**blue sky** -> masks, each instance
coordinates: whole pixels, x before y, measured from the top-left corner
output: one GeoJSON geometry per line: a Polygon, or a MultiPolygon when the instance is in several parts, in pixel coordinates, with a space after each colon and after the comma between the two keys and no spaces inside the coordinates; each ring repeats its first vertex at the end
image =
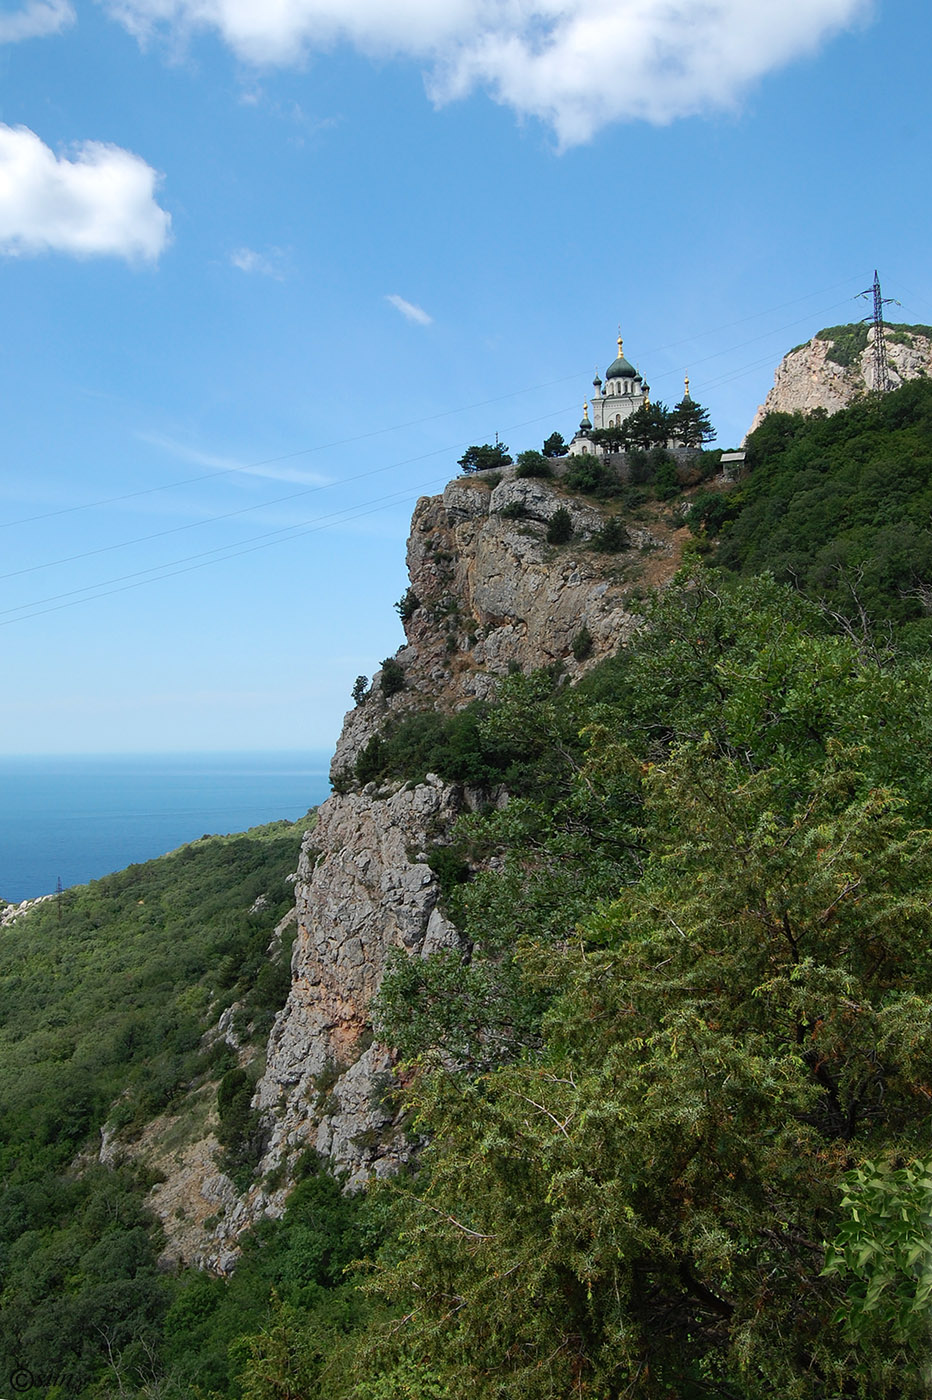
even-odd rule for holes
{"type": "Polygon", "coordinates": [[[516,451],[575,426],[594,372],[613,359],[616,326],[658,399],[679,399],[685,368],[725,447],[740,441],[783,353],[820,328],[867,314],[856,298],[878,266],[899,320],[932,323],[928,173],[930,15],[926,0],[638,0],[402,0],[389,8],[382,0],[6,0],[0,12],[0,426],[0,753],[330,747],[356,675],[371,672],[402,640],[392,603],[405,589],[404,544],[413,501],[449,480],[464,446],[499,435],[516,451]]]}

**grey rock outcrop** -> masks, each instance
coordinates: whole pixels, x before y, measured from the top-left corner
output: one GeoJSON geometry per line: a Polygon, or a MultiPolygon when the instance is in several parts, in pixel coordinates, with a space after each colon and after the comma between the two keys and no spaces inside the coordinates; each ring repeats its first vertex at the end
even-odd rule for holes
{"type": "MultiPolygon", "coordinates": [[[[832,357],[836,341],[825,330],[805,344],[788,353],[777,368],[773,387],[756,413],[750,431],[758,427],[765,417],[771,412],[810,413],[819,408],[832,415],[874,389],[874,332],[872,326],[866,333],[866,343],[850,364],[842,364],[832,357]]],[[[892,327],[887,329],[885,341],[890,380],[894,389],[907,380],[932,373],[932,338],[923,327],[892,327]]],[[[850,332],[853,327],[838,328],[850,332]]]]}
{"type": "MultiPolygon", "coordinates": [[[[266,1066],[253,1101],[265,1124],[266,1145],[258,1176],[287,1181],[290,1163],[307,1147],[317,1148],[354,1185],[395,1170],[413,1151],[384,1087],[393,1081],[393,1054],[373,1038],[370,1009],[392,948],[416,958],[459,943],[457,931],[440,908],[440,885],[428,862],[431,848],[446,841],[457,815],[473,806],[475,795],[430,775],[424,783],[358,787],[353,768],[360,750],[395,717],[420,708],[453,711],[490,690],[514,667],[528,670],[560,660],[574,676],[615,650],[637,625],[626,595],[643,573],[643,556],[672,573],[677,557],[676,526],[628,524],[632,548],[616,555],[597,555],[586,545],[605,519],[600,511],[544,481],[515,479],[509,471],[497,485],[481,476],[454,480],[441,496],[421,499],[416,506],[408,546],[411,608],[405,622],[406,644],[393,658],[403,672],[404,686],[386,697],[377,674],[368,693],[346,718],[332,767],[337,791],[318,809],[317,824],[305,839],[296,886],[297,933],[293,951],[291,991],[269,1037],[266,1066]],[[546,541],[547,522],[562,504],[570,512],[575,538],[558,549],[546,541]],[[591,637],[591,651],[583,660],[573,658],[573,640],[584,626],[591,637]]],[[[217,1256],[257,1216],[281,1212],[287,1187],[258,1186],[226,1214],[217,1256]]]]}
{"type": "Polygon", "coordinates": [[[559,660],[572,678],[616,650],[636,624],[625,601],[643,554],[673,562],[676,544],[656,527],[628,525],[631,549],[618,555],[595,555],[587,546],[605,519],[596,507],[561,493],[546,481],[514,478],[510,473],[494,487],[481,475],[454,480],[440,496],[421,498],[415,508],[407,552],[411,592],[418,604],[405,624],[407,643],[395,656],[405,675],[405,688],[386,700],[380,690],[378,673],[365,700],[347,715],[330,770],[338,785],[351,773],[357,755],[392,715],[432,706],[452,711],[474,698],[489,696],[497,680],[516,667],[527,671],[559,660]],[[559,550],[546,542],[547,524],[561,506],[570,513],[574,537],[559,550]],[[582,661],[573,657],[573,640],[584,627],[592,638],[592,649],[582,661]]]}
{"type": "Polygon", "coordinates": [[[56,894],[47,894],[15,903],[0,905],[0,930],[11,927],[16,920],[29,912],[29,910],[56,897],[56,894]]]}
{"type": "Polygon", "coordinates": [[[401,1162],[409,1150],[393,1126],[393,1113],[378,1100],[377,1085],[393,1069],[390,1053],[372,1042],[368,1007],[381,980],[389,950],[397,947],[416,957],[457,943],[457,932],[438,908],[439,884],[426,859],[430,846],[446,834],[463,805],[462,793],[431,775],[425,783],[381,794],[371,783],[364,791],[333,796],[320,807],[312,843],[303,850],[296,889],[298,930],[293,957],[293,981],[289,998],[271,1033],[266,1071],[259,1083],[255,1104],[268,1115],[272,1127],[262,1170],[272,1170],[296,1151],[312,1144],[355,1182],[372,1173],[383,1174],[401,1162]]]}

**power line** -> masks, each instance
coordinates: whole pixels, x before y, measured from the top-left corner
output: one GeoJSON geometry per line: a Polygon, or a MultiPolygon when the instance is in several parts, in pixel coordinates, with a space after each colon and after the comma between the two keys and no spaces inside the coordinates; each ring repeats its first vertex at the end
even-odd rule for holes
{"type": "MultiPolygon", "coordinates": [[[[469,445],[464,439],[461,442],[435,449],[423,454],[378,467],[335,482],[321,484],[230,511],[217,514],[198,520],[61,558],[30,566],[0,575],[0,581],[111,552],[251,513],[298,499],[333,487],[361,480],[445,453],[450,453],[469,445]]],[[[570,405],[522,422],[506,426],[503,431],[510,432],[548,419],[556,413],[570,413],[574,406],[570,405]]]]}
{"type": "MultiPolygon", "coordinates": [[[[248,544],[244,547],[224,546],[163,565],[157,565],[104,583],[121,583],[121,587],[104,587],[100,584],[90,585],[5,611],[20,611],[24,615],[0,621],[0,627],[7,626],[136,588],[218,563],[330,528],[341,520],[324,517],[323,522],[303,527],[291,526],[252,538],[263,542],[248,544]],[[55,602],[55,607],[39,607],[42,602],[55,602]],[[89,597],[77,598],[78,593],[90,593],[89,597]],[[288,531],[292,531],[287,538],[270,538],[284,535],[288,531]],[[149,578],[139,576],[145,574],[155,575],[149,578]],[[100,592],[90,592],[95,588],[102,588],[100,592]],[[217,559],[206,556],[221,555],[217,559]],[[173,567],[181,563],[186,567],[173,567]],[[25,612],[29,608],[36,608],[31,612],[25,612]],[[60,602],[56,599],[71,599],[60,602]]],[[[349,519],[361,518],[410,497],[410,490],[406,489],[383,498],[364,509],[348,508],[333,515],[349,519]]],[[[449,478],[445,475],[423,484],[418,490],[426,490],[445,483],[449,478]]]]}
{"type": "Polygon", "coordinates": [[[445,417],[487,406],[523,394],[558,385],[580,377],[578,372],[529,388],[514,391],[464,407],[446,410],[400,424],[375,429],[347,438],[292,451],[282,455],[263,459],[239,466],[222,469],[196,477],[190,477],[128,493],[62,508],[13,521],[0,522],[0,529],[45,520],[61,515],[123,502],[143,496],[223,477],[247,475],[260,467],[275,464],[302,456],[360,442],[378,436],[416,426],[445,417]]]}
{"type": "MultiPolygon", "coordinates": [[[[19,605],[0,611],[0,627],[23,621],[169,578],[280,544],[377,512],[410,497],[412,488],[407,487],[366,504],[362,509],[352,505],[311,522],[305,521],[266,532],[235,544],[220,546],[172,561],[19,605]]],[[[446,483],[449,478],[446,474],[416,488],[420,492],[446,483]]],[[[745,373],[770,360],[768,356],[739,372],[745,373]]],[[[444,448],[423,456],[431,456],[456,448],[444,448]]],[[[549,413],[529,422],[541,421],[550,417],[549,413]]],[[[504,429],[509,431],[526,423],[504,429]]]]}
{"type": "MultiPolygon", "coordinates": [[[[502,402],[514,397],[570,382],[579,378],[579,371],[568,375],[471,404],[420,417],[403,423],[378,428],[325,444],[319,444],[244,464],[133,491],[40,513],[10,521],[0,521],[0,529],[15,527],[85,510],[116,504],[169,490],[230,476],[245,475],[262,467],[368,440],[372,438],[502,402]]],[[[707,335],[715,334],[818,296],[852,280],[846,278],[819,290],[737,320],[658,347],[649,348],[642,353],[649,356],[690,343],[707,335]]],[[[766,334],[779,334],[782,327],[766,334]]],[[[821,310],[810,315],[822,315],[821,310]]],[[[739,349],[741,345],[729,349],[739,349]]]]}
{"type": "MultiPolygon", "coordinates": [[[[788,306],[795,305],[831,291],[840,286],[850,284],[854,279],[853,274],[819,290],[801,297],[794,298],[764,312],[755,313],[711,330],[706,330],[690,337],[645,351],[645,355],[660,353],[668,349],[673,349],[709,334],[716,334],[723,330],[731,329],[736,326],[783,309],[788,306]]],[[[813,312],[812,315],[821,315],[823,312],[813,312]]]]}
{"type": "MultiPolygon", "coordinates": [[[[1,627],[39,616],[202,568],[298,538],[378,511],[411,496],[411,487],[385,496],[362,507],[345,507],[326,516],[269,531],[232,545],[225,545],[84,586],[3,610],[1,627]]],[[[120,548],[255,510],[261,509],[343,483],[328,483],[232,512],[128,541],[17,572],[25,573],[120,548]]],[[[346,480],[354,481],[447,452],[455,451],[460,443],[362,473],[346,480]]],[[[710,384],[725,383],[770,361],[768,356],[737,372],[727,374],[710,384]]],[[[555,410],[504,428],[506,432],[547,419],[555,412],[570,412],[569,408],[555,410]]],[[[739,349],[767,338],[801,322],[796,321],[755,337],[731,349],[739,349]]],[[[446,475],[416,489],[423,490],[446,482],[446,475]]],[[[704,363],[730,351],[720,351],[694,363],[704,363]]],[[[822,310],[829,310],[854,298],[847,299],[822,310]]],[[[669,371],[657,377],[667,378],[676,371],[669,371]]]]}
{"type": "MultiPolygon", "coordinates": [[[[857,298],[854,296],[843,299],[806,316],[763,333],[738,344],[697,359],[691,359],[690,366],[702,364],[714,359],[760,342],[809,321],[814,315],[821,316],[837,308],[848,304],[857,298]]],[[[671,370],[655,377],[659,379],[666,378],[678,373],[678,370],[671,370]]]]}
{"type": "MultiPolygon", "coordinates": [[[[337,482],[322,483],[261,502],[213,515],[203,519],[167,528],[141,536],[107,545],[54,560],[32,565],[0,575],[0,580],[5,580],[88,558],[200,528],[216,522],[234,518],[273,506],[287,503],[338,486],[361,480],[446,452],[452,452],[467,445],[464,440],[459,443],[363,472],[337,482]]],[[[811,318],[807,316],[738,344],[693,361],[697,366],[783,332],[811,318]]],[[[503,431],[508,432],[539,422],[555,414],[571,412],[571,406],[552,410],[533,419],[507,426],[503,431]]],[[[814,314],[820,315],[854,299],[846,298],[814,314]]],[[[662,373],[655,378],[661,382],[679,371],[671,370],[662,373]]],[[[361,436],[375,436],[375,432],[361,436]]],[[[226,475],[229,473],[218,473],[213,475],[226,475]]]]}

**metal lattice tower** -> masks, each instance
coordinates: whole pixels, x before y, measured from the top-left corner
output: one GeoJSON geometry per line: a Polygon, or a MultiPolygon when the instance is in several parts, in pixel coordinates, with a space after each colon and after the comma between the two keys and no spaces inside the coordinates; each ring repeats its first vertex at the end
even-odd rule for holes
{"type": "Polygon", "coordinates": [[[883,298],[877,270],[875,268],[873,286],[858,295],[873,298],[873,315],[864,319],[872,323],[874,331],[873,345],[874,377],[873,391],[879,393],[890,392],[891,386],[886,350],[883,315],[883,307],[887,304],[901,304],[893,298],[883,298]]]}

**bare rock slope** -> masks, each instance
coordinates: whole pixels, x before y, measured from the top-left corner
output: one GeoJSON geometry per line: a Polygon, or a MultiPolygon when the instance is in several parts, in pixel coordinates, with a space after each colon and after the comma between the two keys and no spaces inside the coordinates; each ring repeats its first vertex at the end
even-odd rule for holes
{"type": "Polygon", "coordinates": [[[408,546],[410,588],[404,613],[407,644],[393,658],[403,681],[387,698],[377,676],[364,700],[347,715],[332,767],[338,790],[319,810],[317,826],[305,844],[296,892],[298,925],[291,992],[269,1040],[267,1066],[254,1099],[270,1127],[264,1171],[273,1171],[311,1144],[357,1181],[393,1170],[409,1149],[379,1090],[393,1069],[390,1053],[373,1040],[368,1011],[392,947],[418,958],[457,942],[457,932],[439,909],[439,884],[427,861],[431,845],[444,842],[457,815],[473,805],[475,794],[431,776],[420,785],[358,786],[352,770],[359,750],[397,714],[434,707],[450,712],[491,692],[502,675],[561,661],[573,676],[615,651],[637,624],[626,597],[638,583],[672,573],[679,556],[679,531],[657,518],[627,525],[631,548],[618,554],[597,554],[587,544],[604,519],[597,508],[563,493],[556,482],[516,479],[508,472],[502,480],[468,476],[451,482],[442,496],[422,498],[415,509],[408,546]],[[546,542],[547,523],[561,506],[571,513],[574,540],[559,548],[546,542]],[[572,644],[584,628],[592,642],[584,659],[575,659],[572,644]]]}
{"type": "Polygon", "coordinates": [[[211,1210],[212,1245],[198,1244],[197,1260],[223,1272],[234,1266],[238,1234],[262,1216],[283,1211],[293,1162],[306,1147],[316,1148],[354,1185],[394,1170],[413,1150],[385,1088],[393,1082],[394,1058],[373,1036],[369,1009],[393,947],[415,958],[458,943],[458,933],[439,907],[440,885],[428,861],[431,847],[445,842],[458,815],[475,804],[478,794],[430,775],[421,784],[360,785],[353,770],[359,751],[397,715],[435,707],[447,712],[490,694],[500,676],[561,661],[573,677],[613,652],[637,625],[627,597],[638,584],[660,582],[677,567],[682,531],[655,508],[644,521],[626,521],[629,549],[602,555],[591,548],[591,537],[605,521],[599,509],[563,492],[558,481],[516,480],[512,471],[500,479],[480,476],[456,479],[441,495],[418,501],[408,545],[410,587],[403,613],[407,641],[392,660],[395,685],[384,687],[378,674],[364,699],[347,714],[333,764],[336,792],[321,806],[303,847],[296,887],[297,927],[290,994],[274,1025],[253,1103],[264,1123],[265,1152],[251,1190],[232,1199],[227,1179],[203,1182],[211,1210]],[[546,540],[548,522],[561,506],[571,515],[574,539],[558,548],[546,540]],[[585,655],[574,656],[574,639],[588,633],[585,655]]]}
{"type": "MultiPolygon", "coordinates": [[[[440,885],[430,863],[431,849],[448,841],[455,819],[487,796],[429,775],[423,783],[361,784],[355,773],[356,759],[369,740],[406,712],[434,709],[449,713],[491,692],[514,667],[526,671],[559,661],[573,678],[616,650],[638,625],[628,597],[634,588],[662,582],[676,570],[685,529],[660,506],[645,507],[643,520],[625,519],[628,548],[608,554],[593,550],[592,537],[605,524],[605,511],[562,489],[562,463],[554,480],[516,479],[514,471],[458,478],[441,495],[418,501],[408,544],[409,589],[402,612],[407,640],[384,673],[378,673],[364,698],[347,714],[333,762],[335,792],[320,808],[304,840],[295,885],[295,934],[289,996],[273,1027],[252,1103],[262,1127],[263,1155],[250,1187],[242,1192],[222,1168],[214,1088],[207,1087],[132,1143],[106,1136],[99,1146],[101,1161],[126,1155],[146,1161],[162,1178],[149,1197],[166,1230],[166,1258],[225,1274],[235,1267],[242,1233],[263,1217],[283,1213],[296,1160],[308,1147],[319,1152],[354,1185],[395,1171],[414,1150],[388,1091],[396,1079],[392,1052],[375,1040],[369,1010],[393,948],[417,959],[458,943],[458,932],[440,907],[440,885]],[[548,524],[560,508],[569,512],[573,538],[559,546],[547,542],[548,524]]],[[[247,1070],[257,1050],[239,1044],[229,1010],[212,1033],[234,1049],[247,1070]]],[[[284,924],[273,930],[270,952],[280,945],[284,924]]]]}
{"type": "MultiPolygon", "coordinates": [[[[751,432],[772,412],[809,413],[821,409],[832,415],[874,389],[874,329],[859,323],[822,330],[813,339],[789,352],[777,368],[773,387],[758,410],[751,426],[751,432]]],[[[885,327],[885,342],[890,381],[895,388],[907,380],[932,373],[932,326],[904,326],[885,327]]]]}

